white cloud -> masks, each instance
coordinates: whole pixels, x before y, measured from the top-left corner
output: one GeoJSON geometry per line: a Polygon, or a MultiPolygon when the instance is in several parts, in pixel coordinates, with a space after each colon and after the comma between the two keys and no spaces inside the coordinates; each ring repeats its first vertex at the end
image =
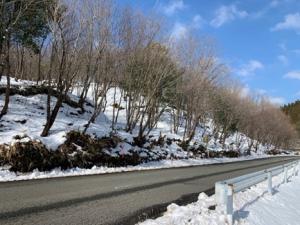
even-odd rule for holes
{"type": "Polygon", "coordinates": [[[294,30],[298,32],[300,31],[300,13],[297,13],[293,14],[289,14],[285,16],[284,21],[278,23],[271,29],[272,31],[287,30],[294,30]]]}
{"type": "Polygon", "coordinates": [[[289,72],[284,75],[284,78],[295,79],[296,79],[300,80],[300,71],[291,71],[289,72]]]}
{"type": "Polygon", "coordinates": [[[289,63],[289,62],[288,58],[284,55],[278,55],[277,58],[283,65],[288,65],[289,63]]]}
{"type": "Polygon", "coordinates": [[[268,97],[269,101],[273,104],[277,106],[283,105],[286,101],[283,97],[268,97]]]}
{"type": "Polygon", "coordinates": [[[266,95],[267,93],[268,92],[264,89],[257,89],[256,92],[261,95],[266,95]]]}
{"type": "Polygon", "coordinates": [[[296,49],[292,50],[292,52],[296,54],[300,54],[300,49],[296,49]]]}
{"type": "Polygon", "coordinates": [[[186,37],[188,33],[195,29],[199,29],[204,25],[205,21],[199,14],[197,14],[191,19],[193,20],[189,23],[186,23],[176,22],[173,27],[171,33],[171,39],[178,39],[186,37]]]}
{"type": "Polygon", "coordinates": [[[243,87],[240,93],[241,97],[244,97],[251,96],[251,94],[256,93],[254,94],[259,94],[261,96],[266,96],[267,94],[267,90],[263,89],[254,89],[254,90],[252,89],[247,85],[243,87]]]}
{"type": "Polygon", "coordinates": [[[205,21],[199,14],[196,14],[193,18],[191,26],[196,29],[198,29],[202,27],[204,25],[205,21]]]}
{"type": "Polygon", "coordinates": [[[184,38],[187,34],[189,30],[189,28],[184,24],[177,22],[174,25],[174,26],[171,33],[171,38],[173,39],[177,39],[184,38]]]}
{"type": "Polygon", "coordinates": [[[260,69],[264,68],[264,66],[260,61],[256,60],[251,60],[246,64],[242,65],[240,68],[236,70],[236,73],[241,76],[249,76],[253,74],[254,74],[255,71],[260,69]]]}
{"type": "Polygon", "coordinates": [[[167,15],[170,16],[177,12],[178,11],[185,9],[187,7],[184,3],[183,0],[172,0],[174,1],[170,1],[169,4],[162,7],[163,12],[167,15]]]}
{"type": "MultiPolygon", "coordinates": [[[[255,93],[258,94],[264,99],[268,99],[270,103],[271,103],[276,106],[280,106],[284,104],[285,104],[286,100],[285,98],[281,97],[270,96],[268,95],[268,91],[264,89],[254,89],[254,94],[255,93]]],[[[250,96],[250,92],[251,94],[253,91],[251,91],[247,84],[247,86],[242,89],[241,94],[243,96],[250,96]]]]}
{"type": "Polygon", "coordinates": [[[272,10],[277,7],[278,7],[281,2],[277,0],[274,0],[269,3],[269,4],[264,7],[263,7],[258,11],[250,13],[250,18],[255,19],[259,19],[266,15],[272,10]]]}
{"type": "MultiPolygon", "coordinates": [[[[270,101],[270,103],[271,103],[276,106],[280,106],[284,104],[285,104],[286,100],[285,98],[281,97],[268,96],[267,94],[268,92],[264,89],[255,89],[254,92],[262,96],[270,101]]],[[[247,84],[245,87],[243,87],[240,93],[240,95],[243,99],[243,97],[251,96],[251,92],[252,94],[253,92],[249,87],[247,84]]],[[[300,91],[299,94],[300,96],[300,91]]]]}
{"type": "Polygon", "coordinates": [[[215,13],[215,18],[210,22],[211,26],[216,27],[216,28],[221,26],[226,23],[234,20],[238,18],[244,18],[249,15],[248,14],[247,12],[243,10],[239,10],[236,6],[237,5],[231,4],[233,5],[225,6],[224,5],[217,9],[215,13]]]}

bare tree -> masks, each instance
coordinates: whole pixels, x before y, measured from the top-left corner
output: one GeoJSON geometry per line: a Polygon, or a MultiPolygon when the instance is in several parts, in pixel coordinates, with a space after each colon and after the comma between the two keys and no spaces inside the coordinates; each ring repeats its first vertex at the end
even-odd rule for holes
{"type": "MultiPolygon", "coordinates": [[[[142,70],[146,71],[147,67],[138,66],[139,60],[143,60],[144,49],[153,43],[159,31],[159,26],[156,22],[145,17],[140,14],[134,13],[129,9],[125,9],[121,17],[120,27],[120,31],[119,33],[121,42],[123,58],[123,66],[124,70],[123,74],[123,78],[120,79],[122,83],[120,85],[125,91],[124,95],[126,104],[126,131],[132,132],[141,117],[141,110],[143,102],[143,98],[141,98],[141,92],[145,86],[144,82],[147,75],[141,72],[142,70]]],[[[144,57],[145,61],[148,58],[144,57]]]]}
{"type": "Polygon", "coordinates": [[[47,108],[47,119],[43,130],[40,136],[48,136],[49,131],[54,123],[60,108],[69,91],[78,72],[80,65],[80,53],[81,49],[80,40],[81,29],[80,24],[76,23],[76,17],[74,11],[70,10],[68,12],[63,5],[57,4],[51,11],[51,24],[49,25],[51,29],[51,49],[50,64],[48,74],[48,85],[47,108]],[[51,95],[52,89],[56,89],[58,93],[57,99],[54,105],[53,109],[51,109],[51,95]]]}
{"type": "Polygon", "coordinates": [[[82,92],[80,98],[82,102],[90,86],[92,88],[94,107],[94,111],[88,122],[85,126],[84,133],[87,131],[91,123],[94,123],[99,114],[105,110],[106,104],[106,96],[116,72],[116,63],[114,55],[114,49],[115,49],[113,32],[114,26],[114,22],[113,17],[115,12],[115,8],[111,3],[111,1],[104,1],[93,4],[93,9],[89,10],[92,13],[88,23],[89,24],[88,41],[88,49],[86,69],[86,76],[84,80],[82,92]]]}
{"type": "Polygon", "coordinates": [[[180,57],[180,61],[184,67],[183,79],[181,91],[182,91],[184,101],[183,108],[185,112],[184,139],[186,143],[189,143],[195,135],[196,129],[200,122],[204,124],[209,117],[211,104],[210,103],[212,91],[220,80],[226,73],[226,67],[216,59],[214,44],[211,40],[205,38],[198,40],[189,36],[187,39],[183,39],[183,45],[180,49],[182,56],[180,57]]]}

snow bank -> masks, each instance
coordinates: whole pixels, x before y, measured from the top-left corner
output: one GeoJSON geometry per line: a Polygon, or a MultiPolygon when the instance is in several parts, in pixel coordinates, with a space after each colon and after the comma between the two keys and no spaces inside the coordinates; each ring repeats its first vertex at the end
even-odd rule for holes
{"type": "MultiPolygon", "coordinates": [[[[274,192],[273,197],[267,193],[267,182],[263,182],[243,192],[238,193],[234,195],[235,224],[264,225],[281,225],[285,224],[294,225],[299,225],[300,211],[300,176],[295,177],[291,177],[290,181],[286,184],[281,184],[284,175],[280,175],[273,178],[274,192]]],[[[222,225],[227,224],[225,216],[222,214],[220,209],[210,210],[209,207],[215,205],[214,195],[210,197],[203,193],[198,196],[198,201],[185,206],[179,206],[175,204],[168,205],[167,211],[163,216],[153,220],[146,220],[138,225],[200,225],[222,225]]]]}
{"type": "Polygon", "coordinates": [[[14,181],[23,180],[37,179],[50,178],[61,177],[74,176],[87,175],[100,174],[121,172],[132,171],[147,170],[167,168],[192,166],[212,164],[215,163],[222,163],[240,161],[246,160],[250,160],[267,157],[259,156],[252,156],[236,158],[223,158],[201,159],[193,159],[171,160],[167,160],[155,161],[138,165],[139,166],[115,167],[97,167],[95,166],[90,169],[74,168],[66,170],[62,170],[58,168],[51,171],[43,171],[43,172],[36,170],[30,173],[17,173],[9,171],[8,168],[0,167],[0,182],[14,181]]]}

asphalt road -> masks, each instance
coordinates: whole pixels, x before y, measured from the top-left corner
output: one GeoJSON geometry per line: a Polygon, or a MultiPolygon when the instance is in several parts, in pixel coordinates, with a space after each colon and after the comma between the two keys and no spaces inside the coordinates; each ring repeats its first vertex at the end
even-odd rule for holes
{"type": "Polygon", "coordinates": [[[231,163],[179,168],[111,174],[37,180],[0,183],[0,224],[15,225],[65,225],[123,224],[134,224],[139,219],[156,214],[163,210],[168,203],[176,201],[180,203],[186,203],[195,200],[198,193],[204,191],[211,192],[213,186],[216,181],[222,180],[282,164],[295,159],[295,157],[277,157],[275,158],[255,160],[231,163]]]}

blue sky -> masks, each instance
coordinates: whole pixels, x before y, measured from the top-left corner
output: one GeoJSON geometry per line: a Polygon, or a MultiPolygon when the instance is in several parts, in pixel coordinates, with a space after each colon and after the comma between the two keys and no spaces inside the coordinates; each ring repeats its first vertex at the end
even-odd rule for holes
{"type": "Polygon", "coordinates": [[[257,92],[269,96],[272,101],[277,104],[282,104],[290,102],[300,98],[300,0],[242,0],[238,1],[224,0],[137,0],[120,0],[116,2],[123,5],[130,5],[135,8],[148,14],[154,13],[163,18],[167,27],[173,35],[184,35],[188,32],[211,36],[216,40],[218,48],[218,57],[222,59],[231,69],[231,75],[245,85],[245,92],[257,92]]]}

